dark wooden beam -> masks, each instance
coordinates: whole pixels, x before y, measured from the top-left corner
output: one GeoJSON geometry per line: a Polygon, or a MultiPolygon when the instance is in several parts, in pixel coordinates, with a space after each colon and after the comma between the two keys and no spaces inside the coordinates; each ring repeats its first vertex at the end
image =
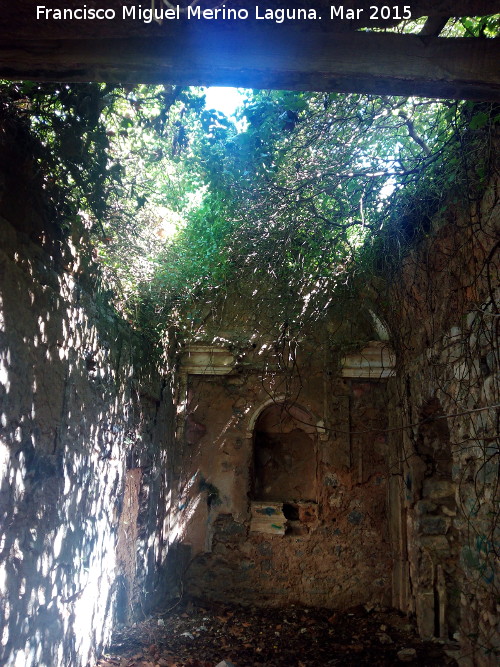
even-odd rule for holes
{"type": "MultiPolygon", "coordinates": [[[[500,4],[499,0],[411,0],[410,4],[412,12],[414,18],[424,16],[447,16],[451,17],[470,16],[482,16],[495,14],[500,12],[500,4]]],[[[406,4],[403,1],[399,0],[395,3],[399,6],[406,4]]],[[[375,4],[386,4],[378,0],[376,0],[375,4]]]]}
{"type": "MultiPolygon", "coordinates": [[[[150,8],[152,0],[39,0],[1,0],[0,39],[40,39],[97,38],[164,37],[169,33],[171,21],[164,21],[163,25],[128,19],[124,20],[122,16],[123,7],[139,6],[150,8]],[[74,9],[78,7],[115,9],[116,14],[115,20],[61,20],[37,18],[37,5],[43,5],[51,9],[74,9]]],[[[437,17],[483,16],[500,13],[500,0],[390,0],[344,0],[337,2],[333,0],[294,0],[290,3],[283,0],[224,0],[199,0],[198,6],[203,9],[225,6],[229,8],[246,8],[249,12],[249,18],[245,23],[255,23],[255,8],[257,4],[262,9],[275,7],[304,8],[315,9],[322,20],[301,22],[300,29],[306,31],[346,32],[365,27],[372,29],[393,26],[399,23],[405,7],[410,7],[412,19],[424,17],[437,17]],[[344,7],[344,18],[330,18],[330,5],[344,7]],[[382,18],[380,12],[374,13],[372,6],[383,6],[390,9],[388,17],[382,18]],[[348,9],[354,9],[356,18],[348,18],[348,9]]],[[[171,4],[182,7],[189,4],[192,0],[172,0],[171,4]]],[[[201,21],[202,27],[210,28],[211,21],[201,21]]],[[[156,7],[164,7],[162,0],[154,0],[156,7]]],[[[260,27],[267,22],[257,21],[260,27]]],[[[225,22],[218,21],[221,28],[225,22]]]]}
{"type": "Polygon", "coordinates": [[[223,40],[218,30],[181,28],[179,23],[167,38],[52,40],[1,41],[0,46],[0,78],[46,81],[105,81],[113,83],[173,83],[183,85],[216,85],[301,90],[317,90],[481,100],[500,100],[500,39],[457,39],[363,32],[329,34],[324,32],[310,33],[291,28],[243,30],[225,33],[223,40]]]}
{"type": "Polygon", "coordinates": [[[420,36],[438,36],[444,28],[450,17],[432,16],[434,17],[428,17],[423,27],[419,33],[420,36]]]}

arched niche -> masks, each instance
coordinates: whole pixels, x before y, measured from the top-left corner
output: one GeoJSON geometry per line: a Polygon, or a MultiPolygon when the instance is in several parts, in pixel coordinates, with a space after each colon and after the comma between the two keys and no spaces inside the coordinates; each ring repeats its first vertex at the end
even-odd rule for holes
{"type": "Polygon", "coordinates": [[[309,412],[299,406],[283,402],[277,403],[273,401],[264,407],[253,422],[253,453],[252,500],[281,502],[292,501],[308,501],[316,498],[316,451],[317,429],[309,412]]]}

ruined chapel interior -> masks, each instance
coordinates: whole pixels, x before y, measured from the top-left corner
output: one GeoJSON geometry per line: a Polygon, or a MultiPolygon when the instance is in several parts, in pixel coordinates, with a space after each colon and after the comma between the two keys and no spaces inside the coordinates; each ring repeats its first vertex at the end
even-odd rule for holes
{"type": "MultiPolygon", "coordinates": [[[[355,607],[394,610],[412,624],[419,639],[442,644],[459,667],[494,667],[500,659],[500,434],[499,270],[500,218],[500,81],[498,36],[447,36],[445,25],[471,14],[466,2],[413,0],[414,18],[422,20],[417,34],[397,33],[398,19],[380,16],[376,27],[361,17],[333,22],[321,30],[295,22],[267,28],[249,22],[245,29],[209,23],[203,28],[156,22],[141,24],[34,21],[31,1],[23,0],[4,9],[6,18],[0,29],[0,77],[1,81],[134,83],[218,86],[466,100],[473,112],[472,141],[480,141],[487,166],[471,196],[459,197],[452,187],[387,273],[361,286],[344,309],[325,291],[321,313],[290,337],[288,323],[272,321],[273,275],[233,283],[202,305],[196,324],[162,332],[161,353],[116,309],[98,284],[92,245],[74,242],[74,228],[52,204],[50,189],[24,143],[26,130],[0,100],[0,664],[12,667],[96,667],[115,631],[187,600],[265,609],[320,608],[343,614],[355,607]]],[[[477,0],[473,16],[498,18],[498,2],[477,0]]],[[[344,7],[369,10],[370,2],[351,0],[344,7]]],[[[303,4],[326,12],[323,0],[303,4]]],[[[400,664],[395,645],[393,661],[373,664],[400,664]]],[[[251,7],[243,0],[226,6],[251,7]]],[[[110,8],[133,3],[109,1],[110,8]]]]}

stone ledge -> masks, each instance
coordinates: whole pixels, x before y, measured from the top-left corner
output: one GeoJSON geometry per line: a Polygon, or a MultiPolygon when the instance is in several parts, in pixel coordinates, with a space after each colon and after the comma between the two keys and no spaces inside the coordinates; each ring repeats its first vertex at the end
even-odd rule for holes
{"type": "Polygon", "coordinates": [[[348,378],[358,378],[381,379],[391,377],[395,374],[395,356],[389,344],[383,341],[370,341],[360,352],[346,355],[342,361],[341,376],[348,378]]]}

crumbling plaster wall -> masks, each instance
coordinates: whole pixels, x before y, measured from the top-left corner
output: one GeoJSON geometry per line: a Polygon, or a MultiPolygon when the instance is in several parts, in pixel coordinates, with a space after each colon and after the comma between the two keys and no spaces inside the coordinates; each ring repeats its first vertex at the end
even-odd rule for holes
{"type": "MultiPolygon", "coordinates": [[[[461,646],[461,664],[489,667],[497,663],[499,651],[498,560],[499,530],[499,356],[498,345],[499,249],[498,164],[493,164],[491,181],[481,195],[450,202],[418,244],[404,258],[382,299],[369,300],[378,321],[385,325],[397,359],[395,375],[388,383],[340,379],[335,357],[328,358],[328,345],[320,344],[301,359],[301,388],[289,386],[286,393],[328,430],[316,436],[318,523],[304,535],[264,535],[251,531],[252,448],[251,415],[283,390],[279,374],[264,373],[257,359],[243,362],[227,375],[187,376],[187,418],[175,474],[180,496],[174,523],[187,547],[182,567],[186,588],[193,593],[229,600],[274,604],[296,601],[340,607],[360,601],[383,599],[391,587],[393,605],[415,616],[422,637],[458,638],[461,646]],[[373,433],[387,425],[387,443],[373,433]],[[374,487],[387,488],[387,505],[374,487]],[[363,518],[354,526],[355,513],[363,518]],[[390,538],[386,540],[385,517],[390,538]]],[[[220,337],[227,343],[232,335],[224,330],[220,337]]]]}
{"type": "Polygon", "coordinates": [[[461,665],[496,666],[500,649],[499,618],[499,556],[500,534],[499,481],[499,313],[499,263],[500,213],[498,203],[498,168],[493,177],[481,200],[466,206],[450,203],[445,213],[434,221],[432,233],[407,256],[396,279],[384,316],[389,326],[398,358],[397,377],[389,382],[390,402],[390,477],[391,518],[391,533],[396,558],[394,572],[394,603],[405,611],[415,612],[421,636],[458,637],[462,648],[461,665]]]}
{"type": "MultiPolygon", "coordinates": [[[[386,395],[384,382],[343,379],[314,354],[302,354],[298,360],[301,381],[286,377],[278,371],[262,373],[258,350],[246,353],[243,363],[224,375],[191,375],[187,376],[185,421],[177,470],[179,490],[177,515],[173,527],[189,550],[184,556],[184,589],[195,595],[233,602],[276,605],[295,603],[342,608],[364,602],[387,603],[390,598],[390,559],[386,521],[386,444],[384,435],[369,429],[384,429],[386,395]],[[309,421],[302,439],[309,447],[316,471],[313,497],[295,499],[309,502],[304,523],[295,522],[294,530],[280,531],[281,523],[271,518],[268,532],[252,531],[252,500],[255,434],[254,428],[260,414],[276,401],[279,405],[284,395],[295,397],[294,408],[309,421]]],[[[301,427],[300,419],[287,430],[301,427]]],[[[262,510],[271,512],[272,504],[262,510]]]]}
{"type": "Polygon", "coordinates": [[[92,664],[96,654],[109,639],[117,603],[125,620],[132,604],[140,599],[145,610],[165,592],[166,543],[164,529],[168,487],[166,465],[169,426],[172,420],[172,403],[167,384],[143,353],[144,343],[112,312],[89,269],[82,266],[82,257],[70,251],[57,226],[50,222],[42,191],[28,164],[20,165],[14,146],[2,135],[2,148],[11,167],[1,174],[0,225],[0,664],[32,667],[77,666],[92,664]],[[125,480],[134,476],[138,483],[124,498],[125,480]],[[129,526],[122,510],[124,505],[137,525],[129,526]]]}

